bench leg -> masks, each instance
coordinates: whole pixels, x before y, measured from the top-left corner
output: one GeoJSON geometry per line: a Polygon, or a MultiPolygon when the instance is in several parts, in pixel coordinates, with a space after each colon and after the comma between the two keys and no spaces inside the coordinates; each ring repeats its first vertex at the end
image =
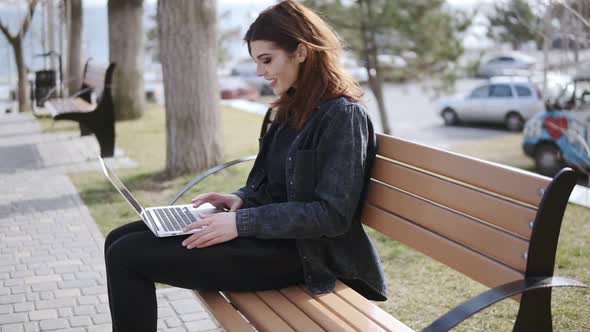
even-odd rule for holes
{"type": "Polygon", "coordinates": [[[81,123],[79,123],[80,130],[81,134],[81,136],[86,136],[91,135],[93,134],[91,130],[87,127],[85,126],[81,123]]]}
{"type": "Polygon", "coordinates": [[[115,140],[115,134],[114,123],[111,123],[111,125],[106,125],[106,127],[102,127],[98,128],[94,133],[99,144],[101,157],[110,157],[114,156],[115,140]]]}
{"type": "Polygon", "coordinates": [[[551,288],[543,288],[523,293],[520,303],[520,307],[513,331],[517,332],[534,331],[545,332],[552,331],[551,294],[551,288]]]}

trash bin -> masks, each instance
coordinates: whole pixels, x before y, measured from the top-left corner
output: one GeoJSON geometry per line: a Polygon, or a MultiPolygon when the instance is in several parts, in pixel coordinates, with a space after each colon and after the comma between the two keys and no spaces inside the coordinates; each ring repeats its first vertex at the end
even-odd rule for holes
{"type": "Polygon", "coordinates": [[[45,99],[54,98],[58,95],[57,94],[55,89],[56,85],[56,74],[55,70],[41,70],[35,72],[35,93],[36,105],[39,107],[43,107],[45,99]],[[52,95],[48,95],[52,89],[53,89],[52,95]]]}

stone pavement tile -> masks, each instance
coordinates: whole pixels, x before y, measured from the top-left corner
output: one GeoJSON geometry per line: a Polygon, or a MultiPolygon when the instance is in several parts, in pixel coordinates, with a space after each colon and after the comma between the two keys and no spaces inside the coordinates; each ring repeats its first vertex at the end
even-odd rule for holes
{"type": "Polygon", "coordinates": [[[73,327],[89,326],[94,324],[93,323],[90,317],[88,316],[77,316],[69,318],[70,325],[73,327]]]}
{"type": "Polygon", "coordinates": [[[8,325],[3,325],[0,327],[0,331],[3,332],[23,332],[24,330],[24,325],[22,324],[6,324],[8,325]]]}
{"type": "Polygon", "coordinates": [[[187,314],[180,315],[181,320],[184,322],[188,322],[197,320],[201,320],[205,319],[210,318],[209,314],[207,312],[203,311],[204,312],[200,312],[187,314]]]}
{"type": "Polygon", "coordinates": [[[42,310],[30,311],[29,314],[29,320],[33,321],[38,320],[57,319],[58,317],[58,311],[55,309],[45,309],[47,310],[42,310]]]}
{"type": "Polygon", "coordinates": [[[47,319],[49,320],[44,320],[40,321],[39,325],[41,330],[49,330],[47,331],[54,330],[59,330],[64,329],[69,327],[69,323],[68,320],[64,319],[47,319]]]}
{"type": "Polygon", "coordinates": [[[24,325],[23,323],[25,332],[36,332],[40,331],[38,322],[29,322],[31,323],[25,323],[24,325]]]}
{"type": "Polygon", "coordinates": [[[90,332],[111,332],[112,330],[111,325],[109,324],[99,324],[101,325],[96,325],[88,327],[87,331],[90,332]]]}
{"type": "Polygon", "coordinates": [[[22,323],[27,322],[27,314],[25,313],[14,313],[10,314],[0,315],[0,326],[4,325],[5,324],[18,323],[22,323]]]}
{"type": "Polygon", "coordinates": [[[215,330],[219,328],[219,326],[211,320],[207,319],[202,319],[204,320],[193,321],[186,323],[186,328],[190,331],[206,331],[215,330]]]}
{"type": "Polygon", "coordinates": [[[175,311],[179,314],[196,313],[204,310],[202,306],[197,302],[193,299],[182,299],[184,300],[179,300],[171,301],[170,303],[175,311]]]}

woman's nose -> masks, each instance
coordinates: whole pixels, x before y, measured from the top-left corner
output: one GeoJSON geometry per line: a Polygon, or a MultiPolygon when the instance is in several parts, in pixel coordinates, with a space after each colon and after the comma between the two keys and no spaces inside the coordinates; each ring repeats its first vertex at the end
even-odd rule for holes
{"type": "Polygon", "coordinates": [[[256,75],[259,76],[264,76],[265,72],[264,68],[262,66],[258,65],[256,67],[256,75]]]}

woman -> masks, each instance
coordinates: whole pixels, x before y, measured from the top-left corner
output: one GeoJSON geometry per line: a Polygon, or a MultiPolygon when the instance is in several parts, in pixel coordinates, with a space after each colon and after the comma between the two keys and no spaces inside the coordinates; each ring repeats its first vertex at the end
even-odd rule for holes
{"type": "Polygon", "coordinates": [[[340,42],[329,26],[312,11],[293,1],[284,1],[263,11],[250,27],[244,38],[251,56],[257,64],[257,74],[269,80],[274,93],[280,98],[272,104],[272,122],[263,124],[259,153],[244,187],[232,194],[206,193],[192,198],[195,207],[207,202],[230,211],[205,216],[198,222],[188,226],[186,230],[206,226],[204,230],[186,237],[155,238],[142,222],[135,222],[116,229],[107,236],[105,247],[110,307],[114,331],[155,331],[157,316],[154,282],[158,282],[185,288],[204,290],[245,291],[275,289],[302,283],[312,293],[328,292],[334,288],[336,278],[341,280],[369,299],[384,300],[386,291],[379,259],[359,220],[360,205],[375,151],[375,137],[370,120],[359,100],[362,91],[339,65],[340,42]]]}

